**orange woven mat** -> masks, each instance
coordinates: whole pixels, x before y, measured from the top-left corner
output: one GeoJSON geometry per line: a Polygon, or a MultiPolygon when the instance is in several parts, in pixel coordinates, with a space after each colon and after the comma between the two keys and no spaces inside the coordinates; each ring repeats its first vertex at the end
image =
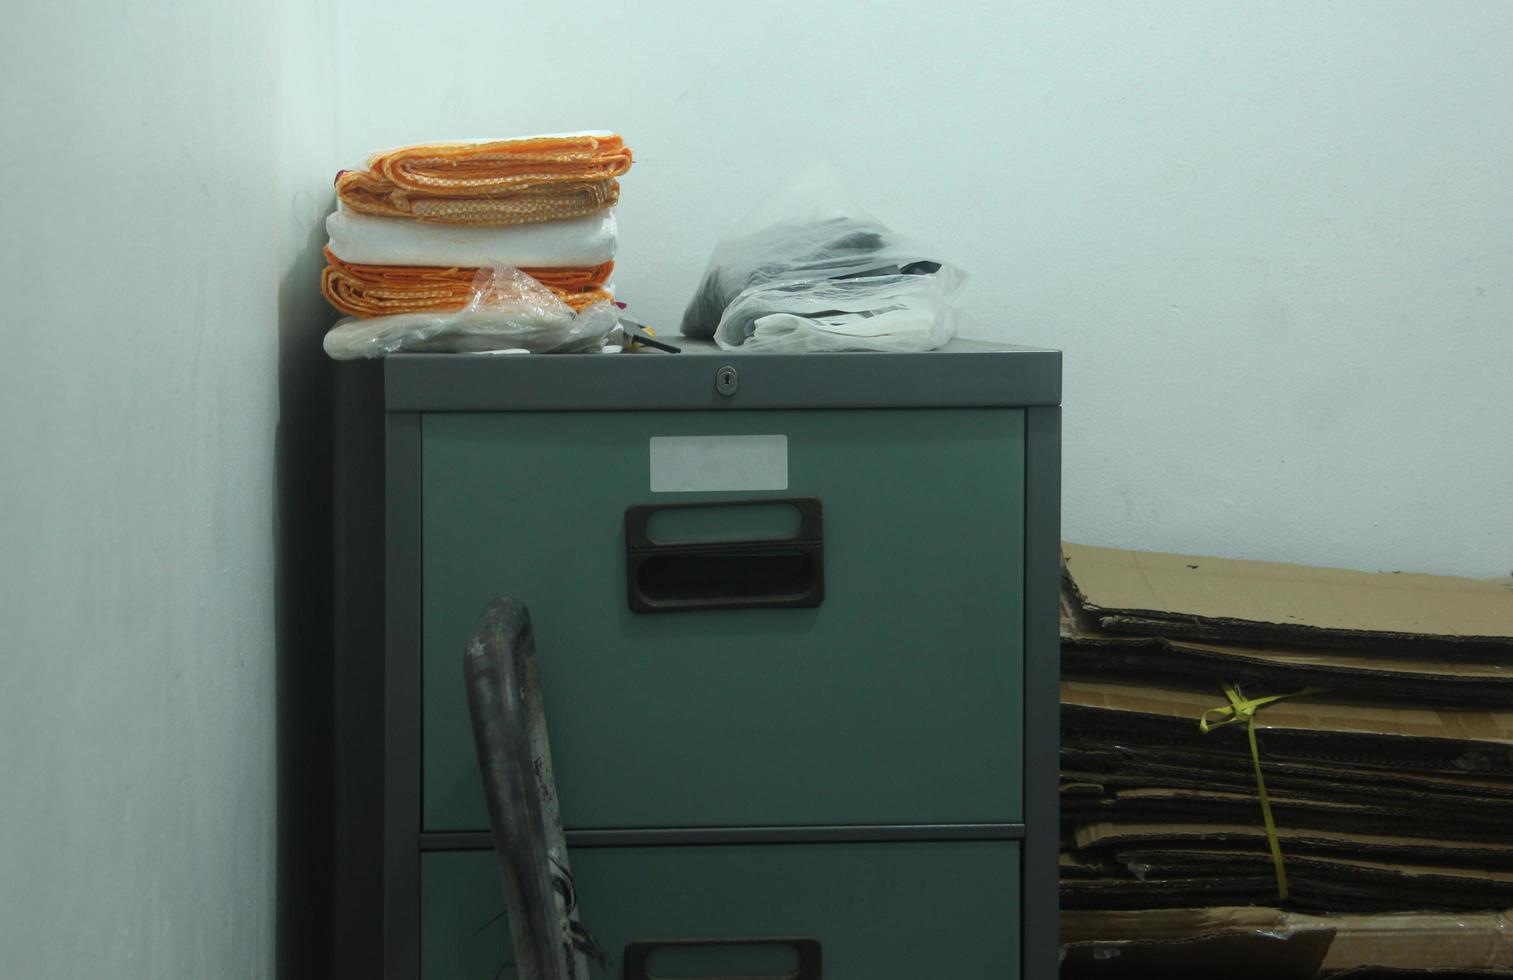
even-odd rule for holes
{"type": "MultiPolygon", "coordinates": [[[[477,268],[367,265],[343,262],[327,249],[325,253],[328,264],[322,275],[322,291],[331,304],[344,314],[365,317],[403,313],[455,311],[464,308],[472,299],[477,268]]],[[[575,311],[597,302],[614,300],[612,294],[604,288],[614,267],[613,261],[597,266],[521,270],[549,289],[575,311]]]]}
{"type": "Polygon", "coordinates": [[[391,217],[403,217],[438,223],[508,225],[574,218],[598,212],[615,204],[619,196],[619,182],[614,180],[553,184],[517,190],[501,196],[483,197],[437,197],[401,189],[391,182],[365,171],[348,171],[338,176],[337,193],[344,205],[352,211],[391,217]]]}
{"type": "Polygon", "coordinates": [[[366,170],[340,172],[336,184],[338,196],[347,207],[364,213],[409,217],[435,222],[509,224],[562,219],[588,214],[613,205],[619,194],[618,176],[628,171],[633,157],[620,136],[547,137],[468,143],[423,144],[373,154],[366,170]]]}

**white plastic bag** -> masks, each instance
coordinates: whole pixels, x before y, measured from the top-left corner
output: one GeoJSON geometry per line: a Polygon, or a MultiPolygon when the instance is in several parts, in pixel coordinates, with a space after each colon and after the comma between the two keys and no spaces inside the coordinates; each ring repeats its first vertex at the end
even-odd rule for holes
{"type": "Polygon", "coordinates": [[[513,267],[480,268],[468,306],[456,312],[400,314],[367,318],[345,318],[325,335],[324,348],[329,357],[338,360],[376,358],[400,351],[468,353],[521,350],[536,353],[575,353],[601,350],[618,323],[618,310],[610,303],[595,303],[577,314],[555,294],[528,275],[513,267]]]}
{"type": "Polygon", "coordinates": [[[824,168],[814,168],[752,213],[715,248],[700,286],[685,311],[681,329],[685,336],[715,339],[724,349],[753,351],[932,350],[954,337],[957,318],[956,298],[967,276],[932,247],[898,234],[847,201],[844,187],[824,168]]]}
{"type": "Polygon", "coordinates": [[[924,351],[938,349],[955,336],[958,314],[954,301],[961,275],[947,266],[933,274],[866,277],[838,280],[805,280],[775,283],[746,289],[729,305],[716,330],[715,340],[723,349],[753,352],[924,351]]]}

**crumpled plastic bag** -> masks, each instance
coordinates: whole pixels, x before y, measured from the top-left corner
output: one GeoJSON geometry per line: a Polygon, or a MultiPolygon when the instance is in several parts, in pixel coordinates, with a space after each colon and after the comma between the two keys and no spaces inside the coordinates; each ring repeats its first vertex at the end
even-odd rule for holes
{"type": "Polygon", "coordinates": [[[414,313],[366,318],[344,318],[325,334],[324,351],[335,360],[377,358],[398,352],[474,353],[517,350],[535,353],[581,353],[601,350],[618,324],[618,311],[611,303],[596,303],[576,313],[562,300],[530,276],[510,266],[480,268],[468,305],[459,311],[444,313],[414,313]]]}
{"type": "Polygon", "coordinates": [[[685,337],[712,338],[724,349],[750,351],[933,350],[954,337],[959,312],[956,300],[966,276],[961,269],[943,260],[938,250],[894,231],[848,202],[843,187],[825,168],[814,168],[766,203],[716,246],[698,290],[685,311],[681,328],[685,337]]]}
{"type": "Polygon", "coordinates": [[[887,275],[838,280],[810,280],[779,282],[744,289],[726,310],[716,330],[715,339],[723,349],[776,352],[892,351],[899,352],[936,350],[954,338],[960,313],[953,300],[961,278],[955,270],[944,266],[937,273],[887,275]]]}

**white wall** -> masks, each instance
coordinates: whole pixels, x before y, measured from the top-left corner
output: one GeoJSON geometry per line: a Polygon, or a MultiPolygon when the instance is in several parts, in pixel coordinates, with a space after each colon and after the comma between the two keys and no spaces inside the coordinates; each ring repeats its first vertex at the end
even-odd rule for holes
{"type": "Polygon", "coordinates": [[[6,178],[0,269],[5,305],[0,374],[0,889],[0,974],[22,980],[101,976],[117,980],[272,976],[275,932],[275,703],[276,427],[294,398],[280,386],[315,358],[325,312],[303,268],[319,261],[300,253],[330,194],[330,110],[319,94],[330,79],[330,9],[292,1],[272,6],[62,3],[17,5],[0,33],[0,171],[6,178]],[[281,303],[280,283],[291,276],[300,290],[281,303]]]}
{"type": "Polygon", "coordinates": [[[941,241],[975,273],[968,300],[976,335],[1065,349],[1065,534],[1083,542],[1333,564],[1492,576],[1513,570],[1513,527],[1506,503],[1513,465],[1513,75],[1506,64],[1513,5],[1494,2],[993,2],[586,2],[565,6],[465,1],[448,18],[466,30],[417,32],[407,5],[344,3],[340,36],[343,163],[357,165],[368,149],[423,139],[612,126],[627,135],[638,161],[623,185],[620,294],[648,322],[674,326],[719,231],[752,202],[821,158],[850,174],[861,202],[896,227],[941,241]]]}

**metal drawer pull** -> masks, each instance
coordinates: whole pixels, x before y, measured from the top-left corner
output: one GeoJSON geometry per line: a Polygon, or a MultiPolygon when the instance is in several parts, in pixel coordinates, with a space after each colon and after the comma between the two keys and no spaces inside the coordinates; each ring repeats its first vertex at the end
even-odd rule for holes
{"type": "Polygon", "coordinates": [[[785,938],[759,939],[703,939],[635,941],[626,945],[624,955],[624,980],[821,980],[821,943],[815,938],[785,938]],[[793,971],[779,974],[728,974],[691,976],[686,974],[667,976],[650,973],[649,968],[651,960],[657,952],[691,949],[722,948],[785,947],[796,954],[797,967],[793,971]]]}
{"type": "Polygon", "coordinates": [[[824,598],[823,535],[823,508],[817,497],[650,505],[634,505],[627,509],[625,519],[628,602],[631,610],[642,613],[726,609],[816,607],[824,598]],[[711,539],[661,541],[648,532],[654,518],[680,512],[748,511],[764,515],[782,506],[797,512],[797,530],[760,539],[727,540],[711,539]]]}

